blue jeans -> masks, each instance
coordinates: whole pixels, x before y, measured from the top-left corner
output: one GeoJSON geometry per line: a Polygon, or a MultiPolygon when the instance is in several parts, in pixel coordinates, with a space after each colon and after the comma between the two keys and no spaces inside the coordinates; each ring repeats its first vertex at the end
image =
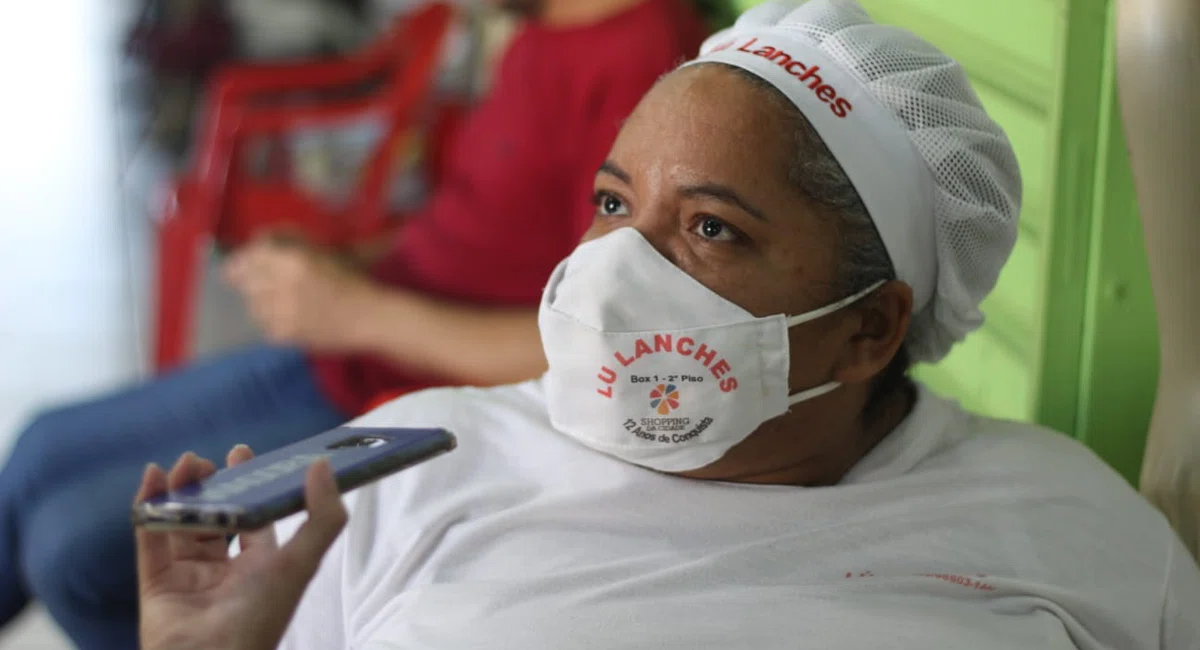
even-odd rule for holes
{"type": "Polygon", "coordinates": [[[306,357],[298,350],[259,346],[204,361],[133,388],[95,400],[52,409],[35,418],[19,436],[7,465],[0,472],[0,625],[14,618],[33,597],[40,601],[80,649],[137,649],[137,601],[133,535],[130,523],[130,504],[146,464],[154,461],[167,468],[184,451],[191,450],[222,465],[226,452],[237,443],[247,443],[257,452],[266,452],[330,429],[349,419],[320,394],[306,357]]]}

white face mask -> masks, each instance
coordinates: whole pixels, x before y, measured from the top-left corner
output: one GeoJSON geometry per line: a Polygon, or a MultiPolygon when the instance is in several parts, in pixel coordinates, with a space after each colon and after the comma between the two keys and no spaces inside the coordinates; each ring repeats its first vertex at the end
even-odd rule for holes
{"type": "Polygon", "coordinates": [[[582,245],[552,273],[539,310],[541,337],[549,363],[546,386],[549,415],[555,427],[590,447],[626,461],[665,472],[682,472],[714,463],[766,421],[787,412],[789,406],[828,393],[840,385],[831,382],[788,396],[789,349],[788,328],[841,310],[876,289],[882,282],[832,305],[792,318],[781,315],[759,318],[713,292],[668,261],[635,229],[627,227],[582,245]]]}

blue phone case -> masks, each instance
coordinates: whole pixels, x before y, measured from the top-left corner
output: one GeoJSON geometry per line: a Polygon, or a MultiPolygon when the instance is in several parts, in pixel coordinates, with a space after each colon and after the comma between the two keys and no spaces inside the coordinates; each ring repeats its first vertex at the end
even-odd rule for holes
{"type": "Polygon", "coordinates": [[[238,466],[222,470],[202,481],[133,505],[134,525],[148,528],[202,530],[234,532],[257,529],[302,510],[304,478],[309,467],[321,457],[329,458],[341,492],[345,492],[452,450],[456,444],[455,436],[441,429],[380,428],[341,427],[260,456],[238,466]]]}

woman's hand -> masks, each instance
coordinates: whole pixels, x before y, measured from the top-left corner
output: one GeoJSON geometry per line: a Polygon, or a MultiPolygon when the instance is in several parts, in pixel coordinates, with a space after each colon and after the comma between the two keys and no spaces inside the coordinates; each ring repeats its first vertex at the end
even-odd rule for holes
{"type": "Polygon", "coordinates": [[[330,254],[282,237],[268,237],[247,245],[233,255],[224,268],[226,279],[241,295],[255,322],[272,342],[332,352],[355,352],[367,345],[360,331],[360,324],[369,319],[380,288],[362,271],[330,254]]]}
{"type": "MultiPolygon", "coordinates": [[[[241,553],[231,560],[224,535],[136,530],[141,622],[141,650],[272,650],[278,644],[308,584],[318,568],[322,557],[338,536],[347,519],[330,466],[322,460],[308,470],[304,494],[310,518],[282,548],[277,545],[273,527],[240,536],[241,553]]],[[[147,468],[137,498],[137,502],[207,477],[215,471],[214,464],[189,453],[182,456],[168,475],[155,465],[147,468]]],[[[232,466],[254,457],[249,448],[240,445],[230,452],[226,461],[232,466]]]]}

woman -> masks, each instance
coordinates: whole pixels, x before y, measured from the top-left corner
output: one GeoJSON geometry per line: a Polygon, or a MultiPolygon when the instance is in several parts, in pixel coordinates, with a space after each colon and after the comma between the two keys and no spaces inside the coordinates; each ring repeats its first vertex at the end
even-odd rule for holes
{"type": "MultiPolygon", "coordinates": [[[[1192,648],[1199,643],[1200,574],[1164,521],[1109,469],[1075,441],[1031,426],[972,416],[905,378],[909,359],[936,360],[981,321],[977,306],[990,290],[1015,238],[1019,182],[1012,150],[952,61],[906,32],[873,24],[854,0],[782,0],[761,6],[706,44],[699,59],[661,80],[626,123],[596,181],[596,225],[547,285],[538,320],[551,371],[539,381],[501,388],[433,390],[388,404],[359,421],[364,426],[443,425],[461,437],[457,452],[369,487],[349,498],[350,527],[323,466],[309,475],[310,520],[281,550],[262,534],[247,538],[245,554],[227,561],[220,541],[141,534],[144,647],[273,647],[297,609],[282,645],[289,648],[815,647],[1192,648]]],[[[177,484],[211,471],[211,465],[186,457],[169,479],[177,484]]],[[[151,468],[141,494],[160,492],[168,478],[151,468]]]]}

